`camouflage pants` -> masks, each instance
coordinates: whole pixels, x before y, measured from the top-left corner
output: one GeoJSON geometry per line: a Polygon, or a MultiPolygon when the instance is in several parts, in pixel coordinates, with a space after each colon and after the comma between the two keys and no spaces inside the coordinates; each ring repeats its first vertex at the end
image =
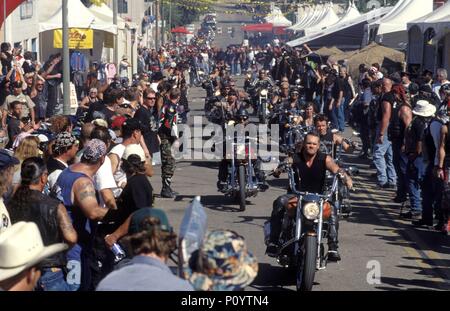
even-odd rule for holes
{"type": "Polygon", "coordinates": [[[167,139],[161,139],[160,151],[161,153],[161,167],[162,173],[161,175],[162,179],[170,178],[174,175],[176,164],[175,160],[172,154],[170,141],[167,139]]]}

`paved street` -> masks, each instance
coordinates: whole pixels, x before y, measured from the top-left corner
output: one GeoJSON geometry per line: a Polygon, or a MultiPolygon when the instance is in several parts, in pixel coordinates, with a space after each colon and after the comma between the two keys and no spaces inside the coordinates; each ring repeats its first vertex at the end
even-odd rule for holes
{"type": "MultiPolygon", "coordinates": [[[[374,170],[369,169],[369,162],[364,163],[350,154],[347,161],[358,165],[361,171],[360,176],[355,179],[356,191],[353,195],[354,212],[349,219],[341,220],[339,236],[342,261],[338,263],[329,263],[326,270],[317,273],[313,290],[395,290],[428,289],[439,290],[450,289],[450,253],[449,238],[438,233],[413,228],[410,223],[399,218],[400,206],[392,203],[393,191],[380,191],[371,177],[374,170]],[[367,281],[369,271],[379,265],[381,275],[381,284],[367,281]]],[[[234,230],[244,236],[250,249],[259,260],[259,275],[249,290],[295,290],[295,276],[278,265],[275,260],[264,255],[265,247],[263,240],[263,224],[271,213],[273,199],[284,193],[287,182],[286,175],[279,179],[269,178],[270,189],[249,200],[246,212],[240,212],[235,204],[216,190],[218,163],[205,161],[183,161],[178,163],[174,179],[174,187],[181,195],[174,200],[158,199],[156,205],[166,210],[175,227],[179,227],[185,208],[195,195],[200,195],[208,215],[208,225],[209,229],[222,228],[234,230]]],[[[191,118],[195,115],[202,115],[202,111],[205,91],[194,87],[190,92],[191,118]]],[[[228,15],[218,14],[218,26],[235,25],[237,37],[242,15],[228,15]]],[[[160,190],[160,168],[152,182],[157,194],[160,190]]],[[[226,35],[218,36],[218,42],[225,46],[231,43],[226,35]]],[[[238,85],[242,85],[242,79],[238,79],[238,85]]],[[[351,135],[349,129],[347,137],[351,135]]]]}

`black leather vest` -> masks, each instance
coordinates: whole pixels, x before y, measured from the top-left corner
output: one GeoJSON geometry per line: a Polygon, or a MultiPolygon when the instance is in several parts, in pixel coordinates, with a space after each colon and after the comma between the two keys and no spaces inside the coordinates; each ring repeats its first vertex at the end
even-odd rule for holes
{"type": "MultiPolygon", "coordinates": [[[[9,205],[10,215],[12,223],[15,223],[20,221],[35,222],[37,225],[41,234],[44,246],[48,246],[54,244],[63,242],[63,238],[58,225],[57,214],[58,201],[40,193],[40,191],[30,190],[29,194],[28,205],[25,210],[20,210],[16,208],[14,200],[11,200],[9,205]]],[[[64,267],[66,263],[64,252],[61,252],[45,259],[40,266],[44,268],[59,267],[64,267]]]]}

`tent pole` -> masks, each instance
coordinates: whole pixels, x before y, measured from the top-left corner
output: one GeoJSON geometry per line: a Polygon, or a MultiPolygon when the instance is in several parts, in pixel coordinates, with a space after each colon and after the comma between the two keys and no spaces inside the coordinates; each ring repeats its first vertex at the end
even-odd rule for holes
{"type": "Polygon", "coordinates": [[[71,115],[70,96],[70,75],[69,38],[68,15],[68,0],[63,0],[62,5],[62,14],[63,36],[63,94],[64,98],[63,111],[64,115],[71,115]]]}

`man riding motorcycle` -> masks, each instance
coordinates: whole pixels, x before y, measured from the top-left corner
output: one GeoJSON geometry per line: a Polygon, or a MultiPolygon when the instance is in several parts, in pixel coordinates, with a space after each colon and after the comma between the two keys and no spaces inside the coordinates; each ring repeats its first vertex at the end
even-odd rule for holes
{"type": "Polygon", "coordinates": [[[321,145],[321,152],[331,155],[334,159],[336,155],[337,146],[342,145],[344,152],[353,152],[356,146],[355,143],[349,143],[341,136],[335,133],[333,133],[328,124],[328,118],[323,115],[317,115],[314,120],[315,126],[318,133],[319,133],[322,144],[321,145]]]}
{"type": "MultiPolygon", "coordinates": [[[[333,174],[339,174],[343,177],[343,181],[350,190],[353,186],[352,179],[336,164],[330,156],[319,151],[320,145],[320,137],[315,133],[310,132],[306,136],[303,145],[299,153],[296,153],[292,159],[292,168],[294,172],[296,187],[298,191],[322,194],[325,190],[326,174],[327,169],[333,174]]],[[[276,257],[279,246],[279,239],[282,228],[282,220],[287,209],[295,209],[297,205],[298,199],[296,195],[288,194],[278,197],[273,204],[273,209],[270,220],[271,230],[266,252],[269,256],[276,257]]],[[[328,260],[337,261],[341,259],[338,250],[338,233],[337,210],[334,208],[330,218],[330,230],[328,242],[328,260]]],[[[280,171],[276,170],[274,176],[279,176],[280,171]]]]}
{"type": "MultiPolygon", "coordinates": [[[[227,187],[228,167],[228,160],[225,156],[226,152],[226,141],[224,141],[224,157],[221,161],[219,165],[218,179],[217,186],[219,191],[223,191],[227,187]]],[[[244,127],[249,123],[248,118],[249,120],[249,115],[247,111],[244,107],[240,107],[233,117],[230,118],[227,122],[230,120],[234,121],[236,125],[239,124],[243,125],[244,127]]],[[[264,174],[261,170],[261,164],[259,159],[255,160],[251,160],[254,167],[255,174],[259,180],[264,183],[264,174]]]]}

